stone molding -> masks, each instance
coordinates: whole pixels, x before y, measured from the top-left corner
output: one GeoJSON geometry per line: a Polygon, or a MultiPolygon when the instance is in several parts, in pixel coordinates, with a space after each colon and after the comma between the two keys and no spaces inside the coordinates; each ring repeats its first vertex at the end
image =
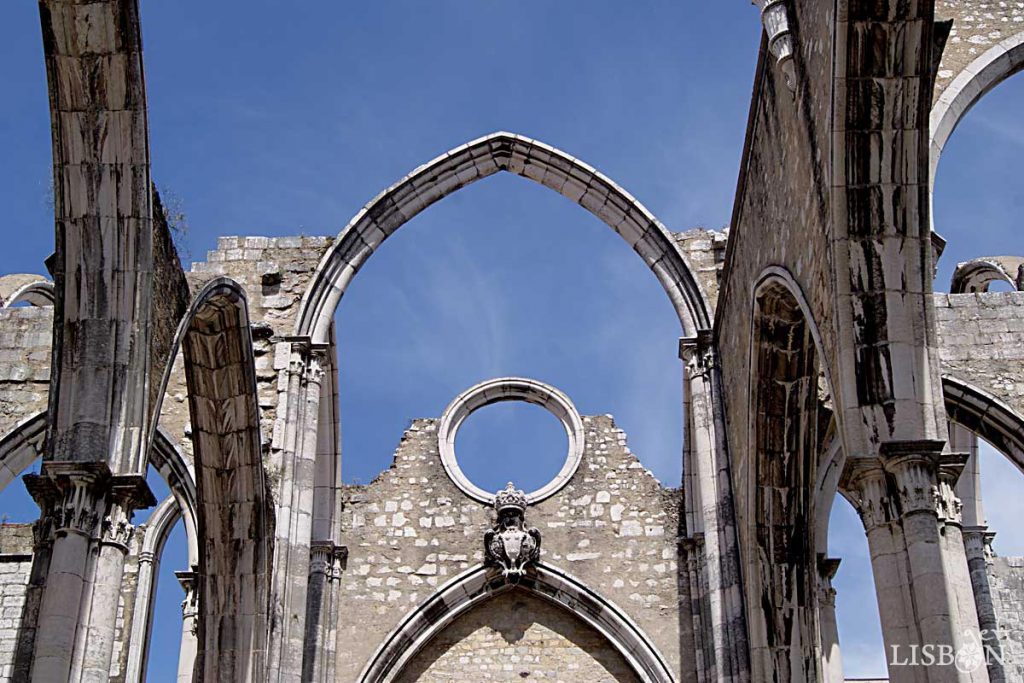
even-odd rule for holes
{"type": "Polygon", "coordinates": [[[778,66],[783,74],[785,83],[790,91],[794,91],[796,86],[795,69],[793,58],[793,39],[789,22],[788,9],[786,0],[752,0],[760,8],[762,21],[767,37],[769,50],[776,60],[778,66]]]}
{"type": "Polygon", "coordinates": [[[295,328],[296,336],[307,336],[319,343],[326,342],[337,304],[361,267],[387,238],[418,213],[448,195],[479,180],[502,171],[512,172],[555,191],[584,207],[618,233],[646,263],[663,286],[676,311],[685,335],[711,327],[710,308],[700,283],[671,233],[650,211],[617,184],[587,164],[554,147],[520,135],[499,131],[469,142],[427,162],[374,198],[349,222],[322,259],[304,295],[295,328]]]}
{"type": "Polygon", "coordinates": [[[485,406],[504,401],[522,401],[544,408],[553,414],[565,428],[568,440],[568,451],[566,459],[559,473],[548,483],[542,487],[526,494],[527,504],[535,504],[552,496],[564,487],[575,473],[582,461],[585,437],[582,418],[569,398],[555,387],[536,380],[516,377],[504,377],[485,381],[468,389],[453,400],[445,410],[440,420],[437,433],[441,462],[450,479],[461,491],[474,500],[489,505],[494,503],[494,495],[473,484],[463,472],[457,461],[455,450],[455,439],[460,426],[470,414],[485,406]]]}

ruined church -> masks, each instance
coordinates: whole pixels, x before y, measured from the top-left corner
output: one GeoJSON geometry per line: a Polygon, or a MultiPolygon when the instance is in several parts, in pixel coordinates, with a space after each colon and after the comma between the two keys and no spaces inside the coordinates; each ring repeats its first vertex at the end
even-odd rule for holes
{"type": "Polygon", "coordinates": [[[0,278],[0,487],[25,486],[39,507],[38,522],[0,525],[0,680],[136,683],[145,679],[158,563],[171,526],[183,520],[189,556],[176,570],[184,593],[177,681],[376,682],[841,683],[844,679],[832,581],[840,559],[828,553],[829,512],[840,495],[857,509],[870,551],[877,609],[887,652],[938,654],[930,662],[889,660],[888,680],[898,683],[1024,682],[1024,560],[994,554],[978,487],[977,448],[981,438],[1024,469],[1024,258],[983,254],[958,265],[952,283],[933,281],[945,240],[932,230],[931,199],[935,166],[962,116],[986,93],[1024,67],[1024,3],[1013,0],[756,0],[764,25],[733,209],[727,230],[670,231],[627,191],[629,178],[613,178],[553,145],[508,131],[490,134],[438,155],[370,199],[337,236],[223,237],[204,260],[182,270],[152,178],[138,0],[39,0],[52,129],[55,252],[45,265],[52,278],[11,273],[0,278]],[[392,466],[366,486],[342,483],[334,310],[361,268],[404,223],[448,195],[500,171],[528,178],[582,206],[624,239],[660,283],[678,316],[678,350],[685,414],[682,482],[660,483],[640,464],[609,416],[582,415],[562,389],[527,377],[497,377],[463,390],[439,416],[413,421],[399,441],[392,466]],[[563,425],[569,446],[559,474],[538,490],[482,490],[464,474],[455,455],[455,434],[473,411],[500,401],[528,402],[548,410],[563,425]],[[144,477],[152,465],[172,493],[157,501],[144,477]],[[988,291],[993,282],[1008,282],[1015,291],[988,291]]]}

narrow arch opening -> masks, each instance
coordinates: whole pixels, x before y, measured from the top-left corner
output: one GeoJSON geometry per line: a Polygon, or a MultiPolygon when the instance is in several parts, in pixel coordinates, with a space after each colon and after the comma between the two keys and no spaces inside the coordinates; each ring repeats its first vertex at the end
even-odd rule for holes
{"type": "Polygon", "coordinates": [[[770,279],[758,288],[753,311],[752,384],[754,467],[748,490],[751,523],[751,580],[748,585],[749,604],[760,605],[752,614],[752,650],[754,660],[764,666],[761,676],[773,670],[780,680],[812,679],[821,664],[814,659],[812,643],[820,645],[818,578],[808,568],[817,566],[813,491],[832,416],[824,373],[817,353],[812,322],[807,319],[795,295],[781,281],[770,279]]]}
{"type": "MultiPolygon", "coordinates": [[[[1018,179],[1024,175],[1024,132],[1019,125],[1020,113],[1024,108],[1024,75],[1018,74],[1008,78],[982,97],[962,119],[942,150],[934,181],[933,206],[935,230],[948,241],[938,265],[936,290],[947,289],[957,264],[977,257],[1006,255],[1021,256],[1017,247],[1024,213],[1024,191],[1018,179]]],[[[990,291],[1012,291],[1010,287],[993,282],[990,291]]]]}
{"type": "Polygon", "coordinates": [[[888,676],[887,662],[869,549],[862,521],[853,506],[843,496],[836,494],[829,517],[829,555],[841,561],[832,583],[835,594],[835,613],[841,657],[842,672],[846,678],[887,680],[888,676]]]}

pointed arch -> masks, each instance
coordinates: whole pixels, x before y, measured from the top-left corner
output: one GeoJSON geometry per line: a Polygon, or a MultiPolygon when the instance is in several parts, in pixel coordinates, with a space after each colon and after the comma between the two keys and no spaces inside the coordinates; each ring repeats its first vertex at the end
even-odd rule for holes
{"type": "Polygon", "coordinates": [[[962,70],[944,90],[932,107],[929,119],[930,135],[929,163],[930,167],[930,190],[934,189],[935,176],[941,155],[948,140],[965,115],[982,97],[1004,81],[1024,69],[1024,30],[1003,40],[986,51],[962,70]]]}
{"type": "Polygon", "coordinates": [[[999,398],[960,379],[944,374],[942,381],[945,404],[949,419],[959,424],[979,436],[1008,457],[1020,470],[1024,473],[1024,418],[1011,407],[999,398]]]}
{"type": "Polygon", "coordinates": [[[603,636],[625,659],[643,683],[672,683],[676,678],[650,639],[617,607],[567,573],[541,562],[516,586],[509,584],[493,571],[481,565],[470,568],[444,585],[432,596],[413,609],[388,636],[374,653],[358,678],[359,683],[389,683],[395,680],[405,666],[433,637],[467,611],[493,597],[511,590],[525,590],[569,611],[603,636]]]}
{"type": "Polygon", "coordinates": [[[166,388],[179,348],[183,353],[195,458],[198,539],[200,546],[198,592],[200,610],[196,670],[200,677],[211,680],[257,680],[263,677],[269,625],[270,585],[269,566],[273,550],[274,514],[263,464],[253,348],[246,295],[240,283],[221,276],[208,282],[195,296],[177,330],[165,368],[152,421],[159,415],[166,388]]]}
{"type": "Polygon", "coordinates": [[[987,292],[992,282],[1004,282],[1019,290],[1024,286],[1024,258],[1007,256],[1000,257],[986,257],[978,258],[957,264],[952,277],[949,292],[955,294],[960,293],[987,292]]]}
{"type": "Polygon", "coordinates": [[[311,337],[314,343],[325,343],[336,307],[356,273],[381,243],[422,210],[459,189],[501,171],[507,171],[535,181],[578,203],[618,233],[644,260],[658,278],[676,310],[685,336],[694,336],[699,329],[709,329],[711,323],[707,301],[695,275],[670,233],[643,205],[616,184],[589,165],[555,148],[535,140],[505,132],[496,132],[456,148],[419,167],[373,199],[349,223],[322,259],[302,300],[296,327],[296,336],[311,337]]]}
{"type": "Polygon", "coordinates": [[[32,274],[17,274],[0,277],[0,300],[3,308],[10,308],[21,302],[34,306],[53,306],[55,301],[55,292],[53,282],[41,276],[32,274]]]}
{"type": "Polygon", "coordinates": [[[839,473],[828,461],[842,452],[839,448],[826,449],[830,423],[835,419],[838,426],[839,412],[823,410],[819,379],[823,377],[831,396],[832,385],[818,327],[797,282],[786,269],[774,265],[763,271],[752,292],[748,447],[753,457],[743,488],[748,546],[745,560],[747,604],[760,606],[751,613],[751,658],[756,677],[795,681],[817,677],[825,663],[819,655],[822,640],[817,599],[819,577],[806,569],[817,566],[817,528],[821,526],[817,505],[826,498],[831,503],[839,473]]]}

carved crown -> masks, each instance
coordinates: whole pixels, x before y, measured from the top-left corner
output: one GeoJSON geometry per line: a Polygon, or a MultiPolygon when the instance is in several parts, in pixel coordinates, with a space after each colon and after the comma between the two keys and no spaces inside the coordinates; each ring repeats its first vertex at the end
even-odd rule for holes
{"type": "Polygon", "coordinates": [[[524,491],[515,488],[513,483],[509,482],[504,490],[497,492],[494,499],[494,508],[499,512],[505,509],[514,508],[524,512],[528,504],[527,497],[524,491]]]}

